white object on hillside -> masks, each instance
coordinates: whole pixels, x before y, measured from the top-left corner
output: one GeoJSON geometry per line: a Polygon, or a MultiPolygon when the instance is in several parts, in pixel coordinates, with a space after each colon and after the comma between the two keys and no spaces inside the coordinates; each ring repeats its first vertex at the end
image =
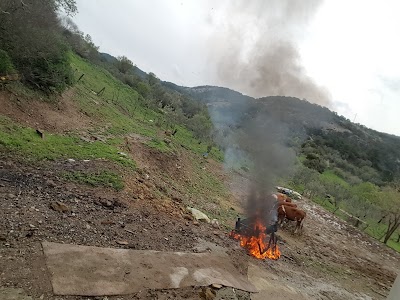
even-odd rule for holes
{"type": "Polygon", "coordinates": [[[202,212],[194,208],[188,207],[187,208],[187,209],[193,216],[196,220],[200,221],[204,221],[208,223],[210,223],[210,220],[208,216],[202,212]]]}

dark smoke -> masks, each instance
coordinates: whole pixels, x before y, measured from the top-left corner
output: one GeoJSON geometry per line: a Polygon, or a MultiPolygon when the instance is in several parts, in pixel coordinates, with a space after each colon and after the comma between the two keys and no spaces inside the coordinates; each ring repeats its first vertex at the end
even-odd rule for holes
{"type": "Polygon", "coordinates": [[[289,96],[306,99],[310,102],[330,107],[331,98],[327,90],[317,85],[306,73],[301,63],[296,41],[302,38],[306,30],[306,26],[317,10],[321,2],[320,0],[260,0],[258,1],[234,1],[229,3],[227,9],[229,19],[225,20],[223,30],[215,34],[215,57],[218,67],[217,71],[219,79],[222,85],[234,88],[254,97],[261,97],[270,95],[289,96]]]}
{"type": "MultiPolygon", "coordinates": [[[[330,106],[330,97],[326,90],[320,87],[305,73],[296,44],[305,32],[307,24],[317,10],[321,1],[317,0],[292,1],[288,0],[261,0],[259,1],[236,1],[228,2],[227,19],[215,37],[214,49],[219,79],[223,85],[231,87],[252,96],[261,97],[270,95],[289,96],[306,99],[311,102],[326,106],[330,106]]],[[[247,214],[250,219],[261,216],[268,225],[273,217],[270,213],[275,203],[271,196],[278,179],[288,174],[294,165],[295,153],[287,144],[288,128],[280,119],[261,107],[260,100],[253,100],[258,103],[256,112],[250,102],[238,112],[237,104],[230,105],[236,108],[231,113],[227,108],[225,116],[211,111],[212,118],[220,128],[226,125],[232,129],[228,134],[221,134],[219,141],[225,152],[226,163],[230,168],[241,163],[249,166],[250,182],[247,200],[247,214]],[[223,116],[229,123],[222,121],[223,116]]]]}
{"type": "Polygon", "coordinates": [[[268,225],[273,217],[270,213],[274,204],[270,195],[274,190],[274,186],[279,178],[289,174],[294,163],[295,155],[293,149],[286,145],[288,133],[286,125],[274,116],[262,111],[260,111],[250,118],[246,119],[242,124],[240,129],[234,134],[236,143],[235,144],[242,152],[250,164],[250,180],[249,193],[247,201],[247,214],[249,218],[262,218],[268,225]]]}

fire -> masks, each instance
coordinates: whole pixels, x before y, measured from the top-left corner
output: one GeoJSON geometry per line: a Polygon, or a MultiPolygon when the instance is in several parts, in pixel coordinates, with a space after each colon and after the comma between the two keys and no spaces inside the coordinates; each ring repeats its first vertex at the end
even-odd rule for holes
{"type": "Polygon", "coordinates": [[[261,222],[257,221],[254,226],[253,235],[251,236],[242,235],[234,231],[231,232],[230,236],[235,239],[240,241],[240,245],[247,250],[249,254],[259,259],[263,259],[267,258],[275,260],[279,259],[281,254],[277,244],[273,241],[269,241],[270,239],[266,233],[266,228],[261,222]]]}

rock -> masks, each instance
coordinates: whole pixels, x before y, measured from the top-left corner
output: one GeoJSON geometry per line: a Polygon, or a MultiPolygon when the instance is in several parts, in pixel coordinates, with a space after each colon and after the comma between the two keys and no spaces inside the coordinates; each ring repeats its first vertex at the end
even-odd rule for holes
{"type": "Polygon", "coordinates": [[[212,226],[217,229],[221,228],[220,227],[219,223],[217,219],[213,219],[211,222],[212,226]]]}
{"type": "Polygon", "coordinates": [[[55,187],[56,185],[54,181],[50,179],[48,179],[47,181],[46,179],[46,184],[50,186],[51,187],[55,187]]]}
{"type": "Polygon", "coordinates": [[[184,219],[191,221],[193,220],[193,217],[191,215],[187,214],[183,214],[184,219]]]}
{"type": "Polygon", "coordinates": [[[221,284],[215,284],[215,283],[210,286],[215,289],[219,289],[223,287],[221,284]]]}
{"type": "Polygon", "coordinates": [[[126,157],[128,156],[126,153],[122,152],[118,152],[119,155],[126,157]]]}
{"type": "Polygon", "coordinates": [[[56,211],[59,212],[65,213],[66,212],[70,211],[69,207],[65,204],[59,201],[55,201],[50,204],[50,208],[51,208],[56,211]]]}
{"type": "Polygon", "coordinates": [[[75,162],[75,160],[71,158],[67,159],[68,162],[75,162]]]}
{"type": "Polygon", "coordinates": [[[114,203],[112,201],[105,199],[100,199],[99,202],[101,205],[107,208],[113,209],[112,208],[114,207],[114,203]]]}
{"type": "Polygon", "coordinates": [[[195,219],[199,221],[203,221],[205,222],[210,223],[210,220],[208,216],[202,212],[194,208],[188,207],[187,206],[187,210],[192,214],[195,219]]]}
{"type": "Polygon", "coordinates": [[[14,199],[16,196],[15,194],[10,193],[6,196],[10,199],[14,199]]]}
{"type": "Polygon", "coordinates": [[[42,130],[38,129],[36,129],[36,132],[43,140],[45,136],[44,137],[44,132],[42,130]]]}
{"type": "Polygon", "coordinates": [[[207,300],[213,300],[215,297],[216,296],[216,292],[210,288],[208,287],[206,288],[202,288],[202,290],[199,294],[202,299],[207,300]]]}
{"type": "Polygon", "coordinates": [[[116,241],[117,244],[122,245],[129,245],[129,242],[125,241],[116,241]]]}
{"type": "Polygon", "coordinates": [[[199,226],[200,225],[198,221],[193,221],[193,225],[199,226]]]}
{"type": "Polygon", "coordinates": [[[88,224],[86,224],[86,229],[89,230],[91,229],[91,226],[88,224]]]}

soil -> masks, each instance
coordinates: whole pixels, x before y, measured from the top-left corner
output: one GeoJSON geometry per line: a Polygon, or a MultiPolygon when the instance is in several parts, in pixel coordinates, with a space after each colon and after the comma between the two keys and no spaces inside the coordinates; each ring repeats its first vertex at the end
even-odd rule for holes
{"type": "MultiPolygon", "coordinates": [[[[233,228],[235,220],[228,224],[228,229],[215,228],[210,224],[194,221],[185,209],[187,202],[195,205],[198,200],[185,195],[185,185],[195,184],[196,170],[190,162],[199,157],[183,149],[170,153],[162,153],[145,145],[147,138],[130,134],[126,139],[126,150],[138,164],[138,170],[134,172],[122,171],[125,184],[123,191],[116,191],[110,188],[92,187],[66,181],[60,174],[66,171],[108,169],[119,170],[117,166],[103,160],[42,162],[35,165],[27,165],[21,158],[8,153],[0,153],[0,298],[13,290],[19,293],[23,290],[27,299],[76,300],[91,297],[55,296],[52,292],[50,279],[41,248],[42,241],[106,247],[167,251],[186,251],[190,252],[225,251],[240,272],[259,284],[260,294],[254,295],[228,288],[195,287],[170,290],[145,290],[136,294],[94,299],[205,299],[207,294],[215,294],[215,299],[328,299],[385,299],[400,267],[400,254],[366,235],[307,199],[295,202],[308,214],[301,234],[293,234],[293,224],[287,224],[278,231],[279,245],[283,256],[277,261],[256,259],[247,255],[237,242],[229,238],[229,225],[233,228]],[[174,184],[166,180],[165,174],[174,179],[174,184]]],[[[200,162],[208,171],[225,182],[232,192],[223,201],[240,210],[244,205],[243,201],[248,180],[239,174],[227,174],[221,164],[208,159],[200,162]]],[[[1,108],[0,112],[22,123],[62,132],[71,128],[49,119],[43,113],[43,119],[32,118],[9,104],[1,108]]],[[[74,129],[87,127],[91,122],[72,109],[81,121],[74,123],[74,129]]],[[[55,111],[54,107],[46,106],[47,110],[55,111]]],[[[209,209],[218,210],[218,206],[214,205],[209,209]]]]}
{"type": "Polygon", "coordinates": [[[27,126],[37,129],[45,130],[52,133],[59,132],[65,132],[73,130],[85,129],[94,126],[95,122],[78,109],[78,104],[73,101],[74,89],[70,89],[63,94],[57,99],[51,102],[41,101],[33,98],[31,99],[23,98],[13,93],[0,92],[0,115],[6,116],[15,121],[27,126]]]}

